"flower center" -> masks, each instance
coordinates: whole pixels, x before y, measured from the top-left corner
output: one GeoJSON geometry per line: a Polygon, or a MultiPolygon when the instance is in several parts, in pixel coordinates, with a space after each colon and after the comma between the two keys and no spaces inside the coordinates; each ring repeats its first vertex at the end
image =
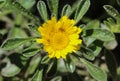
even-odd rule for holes
{"type": "Polygon", "coordinates": [[[57,33],[55,33],[52,39],[52,46],[55,50],[59,50],[63,49],[67,46],[69,42],[69,38],[68,38],[67,34],[59,32],[57,33]]]}

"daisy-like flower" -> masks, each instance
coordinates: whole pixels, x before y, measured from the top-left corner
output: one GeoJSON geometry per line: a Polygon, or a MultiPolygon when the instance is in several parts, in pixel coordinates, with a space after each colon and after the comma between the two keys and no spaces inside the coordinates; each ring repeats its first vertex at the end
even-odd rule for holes
{"type": "Polygon", "coordinates": [[[72,20],[69,19],[65,16],[63,16],[58,22],[54,16],[51,20],[49,20],[41,26],[38,29],[38,30],[41,34],[42,38],[39,38],[35,41],[38,43],[42,43],[44,46],[43,50],[44,49],[47,53],[48,51],[48,56],[51,58],[55,58],[53,57],[60,58],[66,58],[66,55],[70,53],[75,52],[77,50],[79,50],[80,46],[80,45],[82,42],[81,38],[80,40],[79,38],[79,34],[80,34],[82,30],[76,26],[74,26],[75,22],[76,21],[72,20]]]}

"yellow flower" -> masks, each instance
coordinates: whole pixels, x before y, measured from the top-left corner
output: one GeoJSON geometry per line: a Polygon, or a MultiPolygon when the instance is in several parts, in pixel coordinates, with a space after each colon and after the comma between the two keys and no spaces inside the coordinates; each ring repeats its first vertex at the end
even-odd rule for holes
{"type": "Polygon", "coordinates": [[[76,52],[74,51],[79,50],[80,46],[80,44],[83,42],[81,41],[83,40],[79,39],[79,35],[82,30],[76,26],[74,26],[75,22],[76,21],[72,20],[69,19],[65,16],[63,16],[58,22],[54,16],[51,20],[48,20],[48,21],[38,28],[38,31],[41,33],[42,37],[43,38],[39,38],[35,41],[38,43],[43,43],[44,47],[44,49],[47,53],[48,51],[48,56],[51,58],[55,58],[53,57],[60,58],[66,58],[66,55],[69,53],[76,52]]]}

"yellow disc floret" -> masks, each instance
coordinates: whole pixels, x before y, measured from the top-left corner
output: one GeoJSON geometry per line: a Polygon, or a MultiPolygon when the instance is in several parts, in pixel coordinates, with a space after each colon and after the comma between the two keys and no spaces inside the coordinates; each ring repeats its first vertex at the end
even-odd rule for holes
{"type": "Polygon", "coordinates": [[[38,29],[39,33],[40,32],[42,36],[43,37],[36,40],[38,44],[39,43],[42,43],[44,45],[44,49],[47,53],[48,51],[48,56],[51,58],[55,58],[53,57],[60,58],[66,58],[66,55],[69,53],[75,52],[75,51],[79,50],[80,46],[80,45],[82,42],[81,38],[80,40],[79,38],[79,34],[80,34],[82,30],[76,26],[74,26],[75,22],[76,21],[72,20],[69,19],[65,16],[63,16],[58,22],[54,16],[51,20],[49,20],[41,26],[38,29]]]}

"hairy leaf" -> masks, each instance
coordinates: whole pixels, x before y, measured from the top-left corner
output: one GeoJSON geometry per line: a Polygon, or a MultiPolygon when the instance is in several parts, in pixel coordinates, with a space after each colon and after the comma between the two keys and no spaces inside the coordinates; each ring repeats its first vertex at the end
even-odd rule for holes
{"type": "Polygon", "coordinates": [[[47,0],[49,8],[52,14],[54,14],[56,17],[57,19],[58,12],[58,8],[59,0],[47,0]]]}
{"type": "Polygon", "coordinates": [[[62,81],[62,77],[61,76],[57,76],[51,80],[49,81],[62,81]]]}
{"type": "Polygon", "coordinates": [[[83,31],[83,37],[91,37],[105,42],[106,41],[111,41],[115,39],[115,38],[114,34],[110,31],[106,29],[88,29],[90,30],[83,31]]]}
{"type": "Polygon", "coordinates": [[[88,71],[92,77],[98,81],[107,81],[107,76],[105,72],[103,70],[96,66],[86,60],[82,59],[80,59],[85,65],[88,71]]]}
{"type": "Polygon", "coordinates": [[[43,71],[43,69],[41,67],[40,70],[37,70],[33,77],[31,81],[42,81],[43,71]]]}
{"type": "Polygon", "coordinates": [[[16,38],[12,39],[9,39],[3,43],[1,47],[5,50],[9,50],[14,49],[19,46],[23,44],[32,40],[35,40],[35,38],[16,38]]]}
{"type": "Polygon", "coordinates": [[[118,18],[116,17],[120,18],[119,12],[114,8],[112,6],[108,5],[105,5],[103,6],[107,13],[113,17],[116,18],[118,18]]]}
{"type": "Polygon", "coordinates": [[[31,57],[38,53],[41,49],[33,48],[29,48],[25,50],[24,50],[22,54],[23,54],[23,56],[27,57],[31,57]]]}
{"type": "Polygon", "coordinates": [[[66,60],[65,61],[66,67],[69,72],[73,73],[75,70],[75,64],[74,63],[69,56],[68,56],[66,60]]]}
{"type": "Polygon", "coordinates": [[[47,21],[48,19],[48,17],[46,5],[43,1],[39,1],[37,4],[37,8],[39,12],[40,15],[44,21],[47,21]]]}
{"type": "Polygon", "coordinates": [[[74,18],[76,22],[77,24],[81,18],[82,18],[89,8],[90,4],[90,0],[80,0],[80,2],[75,14],[75,18],[74,18]]]}
{"type": "Polygon", "coordinates": [[[68,16],[68,18],[71,11],[71,6],[67,4],[63,7],[61,17],[64,16],[68,16]]]}

